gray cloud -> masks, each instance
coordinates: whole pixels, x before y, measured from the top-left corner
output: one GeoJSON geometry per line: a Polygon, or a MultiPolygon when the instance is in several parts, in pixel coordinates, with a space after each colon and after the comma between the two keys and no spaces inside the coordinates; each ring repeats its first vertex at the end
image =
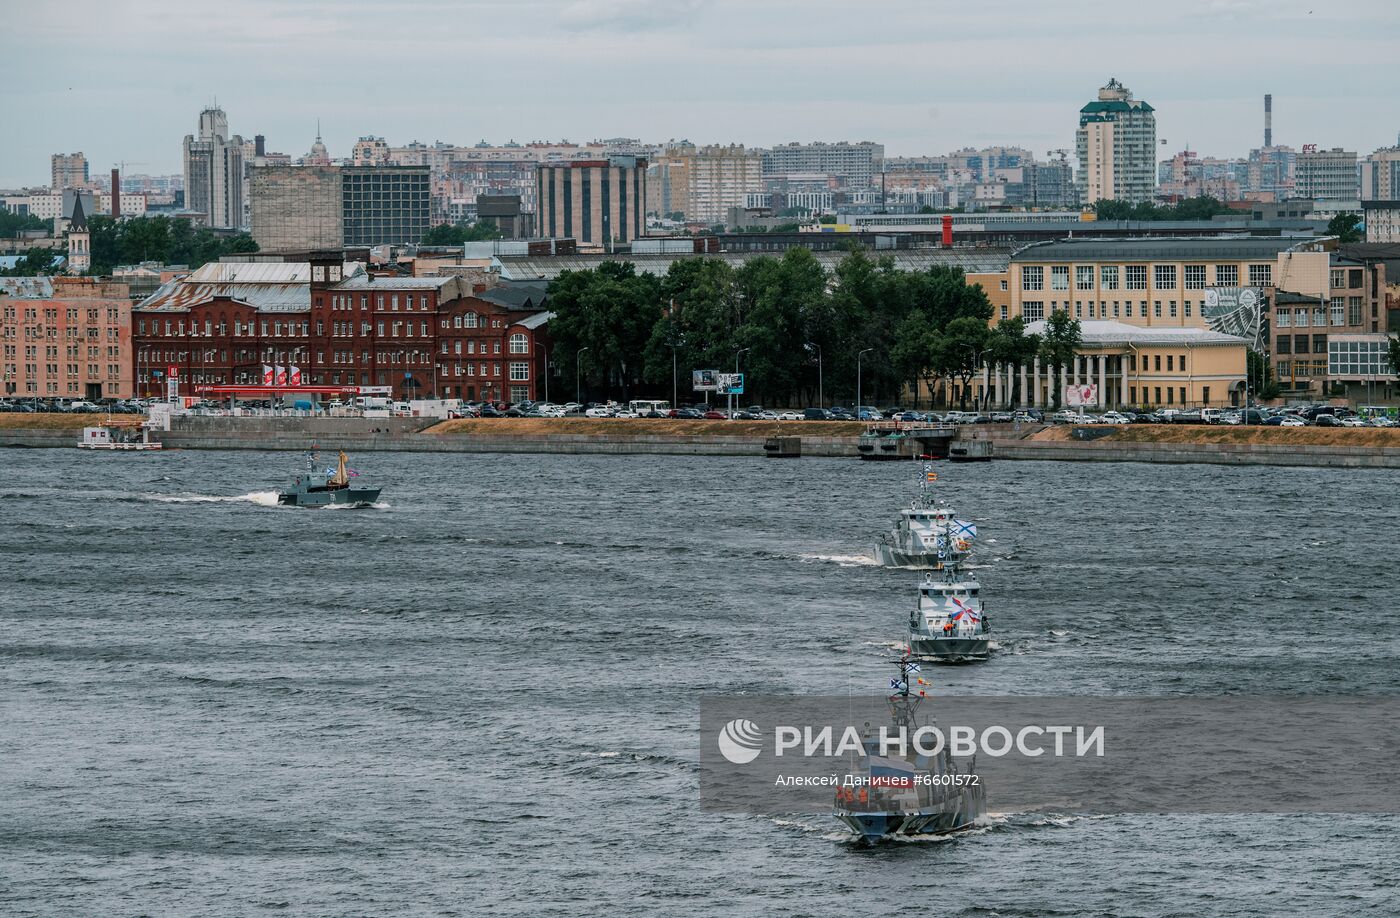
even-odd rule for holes
{"type": "Polygon", "coordinates": [[[612,0],[285,0],[69,0],[65,3],[9,4],[6,53],[0,60],[0,186],[46,182],[49,153],[83,149],[96,171],[120,160],[141,162],[134,171],[177,172],[181,137],[193,129],[198,109],[216,95],[239,134],[264,133],[272,149],[300,155],[310,146],[318,117],[333,154],[344,155],[361,134],[383,135],[392,142],[678,137],[755,145],[814,138],[882,140],[892,153],[936,153],[966,145],[1018,142],[1036,150],[1071,147],[1078,110],[1111,75],[1156,106],[1165,152],[1185,146],[1212,155],[1242,155],[1260,142],[1262,94],[1274,93],[1276,137],[1295,146],[1311,142],[1366,151],[1395,141],[1400,109],[1393,86],[1380,76],[1400,46],[1400,16],[1383,0],[1183,0],[1169,5],[1100,0],[1048,5],[1030,0],[980,0],[975,4],[930,3],[926,0],[612,0]]]}

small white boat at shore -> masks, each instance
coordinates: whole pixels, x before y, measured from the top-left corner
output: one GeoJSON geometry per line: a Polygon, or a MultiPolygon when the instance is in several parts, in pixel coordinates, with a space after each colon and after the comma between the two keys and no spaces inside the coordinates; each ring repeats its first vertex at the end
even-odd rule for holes
{"type": "Polygon", "coordinates": [[[151,441],[149,428],[142,424],[139,433],[129,428],[97,427],[84,427],[78,447],[83,449],[121,451],[144,451],[159,450],[163,447],[160,441],[151,441]]]}

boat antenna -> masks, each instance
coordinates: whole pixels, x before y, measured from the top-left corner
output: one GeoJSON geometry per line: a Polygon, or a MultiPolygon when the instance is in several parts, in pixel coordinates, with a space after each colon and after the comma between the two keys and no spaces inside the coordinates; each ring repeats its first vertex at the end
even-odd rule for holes
{"type": "Polygon", "coordinates": [[[897,721],[912,725],[917,708],[927,692],[921,687],[928,684],[918,677],[922,665],[912,657],[912,647],[906,647],[903,656],[889,661],[898,667],[899,675],[890,679],[891,694],[887,697],[892,717],[897,721]],[[911,679],[919,687],[911,689],[911,679]]]}

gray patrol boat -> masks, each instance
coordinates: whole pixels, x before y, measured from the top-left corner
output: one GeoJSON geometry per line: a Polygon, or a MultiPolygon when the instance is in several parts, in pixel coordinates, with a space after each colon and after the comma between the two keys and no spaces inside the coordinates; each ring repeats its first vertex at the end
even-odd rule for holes
{"type": "Polygon", "coordinates": [[[936,662],[957,663],[986,661],[990,655],[990,625],[980,597],[980,585],[971,575],[961,571],[961,564],[945,566],[941,572],[929,574],[920,586],[918,606],[910,614],[908,638],[911,652],[918,659],[936,662]]]}
{"type": "MultiPolygon", "coordinates": [[[[867,725],[861,756],[852,756],[847,771],[856,778],[858,787],[838,787],[834,815],[865,844],[903,837],[940,836],[973,828],[987,816],[986,790],[976,772],[975,756],[962,771],[945,746],[933,755],[924,755],[911,746],[908,755],[882,756],[878,734],[867,725]]],[[[910,681],[920,670],[919,664],[907,655],[895,661],[900,675],[892,680],[888,704],[894,728],[911,738],[919,728],[933,722],[918,723],[917,710],[925,695],[924,689],[911,690],[910,681]]],[[[929,684],[916,678],[917,685],[929,684]]]]}
{"type": "Polygon", "coordinates": [[[322,473],[317,473],[318,461],[315,453],[307,453],[307,471],[295,479],[291,487],[278,495],[278,504],[312,508],[335,507],[369,507],[377,501],[381,492],[380,488],[351,485],[351,479],[358,474],[348,470],[346,453],[339,451],[337,466],[322,473]]]}
{"type": "Polygon", "coordinates": [[[955,518],[950,509],[936,504],[932,486],[938,477],[931,463],[924,463],[919,475],[920,488],[918,495],[909,507],[903,509],[891,530],[880,537],[872,552],[876,562],[887,567],[900,567],[925,570],[939,570],[965,556],[976,533],[975,525],[955,518]]]}

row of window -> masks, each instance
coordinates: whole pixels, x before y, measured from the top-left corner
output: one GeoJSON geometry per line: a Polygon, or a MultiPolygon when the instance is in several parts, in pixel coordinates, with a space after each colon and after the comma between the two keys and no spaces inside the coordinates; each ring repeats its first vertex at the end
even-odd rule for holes
{"type": "MultiPolygon", "coordinates": [[[[1129,400],[1131,404],[1182,405],[1187,405],[1186,387],[1141,387],[1142,401],[1138,401],[1138,386],[1129,386],[1129,400]],[[1165,392],[1165,401],[1162,399],[1165,392]]],[[[1202,401],[1205,406],[1210,406],[1210,387],[1202,387],[1202,401]]]]}
{"type": "MultiPolygon", "coordinates": [[[[1072,313],[1076,319],[1134,318],[1134,301],[1116,301],[1089,301],[1086,306],[1085,301],[1075,301],[1072,313]]],[[[1154,300],[1151,304],[1153,318],[1175,318],[1179,316],[1177,300],[1154,300]]],[[[1022,301],[1022,315],[1027,322],[1039,321],[1047,316],[1045,301],[1022,301]]],[[[1070,310],[1070,302],[1050,301],[1049,313],[1070,310]]],[[[1143,300],[1137,303],[1137,317],[1149,318],[1149,301],[1143,300]]],[[[1188,318],[1193,316],[1193,306],[1191,301],[1182,301],[1180,315],[1188,318]]],[[[1002,305],[1000,318],[1008,318],[1008,306],[1002,305]]]]}
{"type": "MultiPolygon", "coordinates": [[[[389,311],[400,311],[401,294],[388,294],[375,294],[376,310],[383,311],[388,303],[389,311]]],[[[345,294],[331,296],[331,309],[335,311],[354,310],[356,295],[345,294]]],[[[413,311],[415,299],[413,294],[402,294],[402,307],[404,311],[413,311]]],[[[423,294],[417,297],[418,310],[427,311],[431,308],[429,295],[423,294]]],[[[367,311],[369,307],[369,294],[358,294],[359,310],[367,311]]],[[[318,306],[323,304],[318,301],[318,306]]]]}
{"type": "MultiPolygon", "coordinates": [[[[1148,265],[1105,265],[1098,268],[1098,290],[1120,290],[1120,266],[1122,290],[1148,290],[1148,265]]],[[[1174,264],[1152,264],[1152,287],[1159,290],[1174,290],[1178,288],[1178,266],[1174,264]]],[[[1021,290],[1033,292],[1046,289],[1045,265],[1024,265],[1021,269],[1021,290]]],[[[1185,289],[1207,289],[1207,266],[1203,264],[1181,266],[1185,289]]],[[[1239,287],[1239,265],[1217,263],[1214,267],[1216,287],[1239,287]]],[[[1249,286],[1272,287],[1272,263],[1259,263],[1248,265],[1249,286]]],[[[1049,290],[1066,291],[1070,289],[1070,265],[1050,265],[1049,290]]],[[[1074,266],[1074,290],[1085,291],[1095,290],[1095,266],[1074,266]]]]}
{"type": "Polygon", "coordinates": [[[1328,352],[1328,340],[1326,335],[1306,335],[1279,335],[1276,341],[1275,353],[1283,355],[1292,354],[1308,354],[1310,339],[1312,353],[1324,354],[1328,352]]]}
{"type": "Polygon", "coordinates": [[[1280,308],[1276,314],[1276,324],[1278,328],[1315,326],[1320,327],[1327,325],[1338,326],[1350,325],[1359,326],[1363,321],[1363,302],[1361,296],[1348,297],[1344,304],[1342,297],[1333,297],[1327,307],[1319,306],[1294,309],[1280,308]]]}

